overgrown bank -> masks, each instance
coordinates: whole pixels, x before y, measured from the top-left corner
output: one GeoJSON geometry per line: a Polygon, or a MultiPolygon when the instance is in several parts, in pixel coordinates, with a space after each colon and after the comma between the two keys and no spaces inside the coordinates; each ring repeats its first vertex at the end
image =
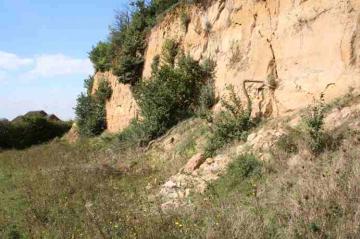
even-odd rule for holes
{"type": "MultiPolygon", "coordinates": [[[[225,149],[217,153],[226,154],[234,158],[227,172],[218,180],[210,183],[204,194],[191,194],[188,199],[192,206],[163,213],[159,208],[161,203],[156,197],[160,186],[167,181],[169,177],[179,171],[190,156],[205,146],[204,137],[209,129],[205,120],[188,120],[170,135],[146,152],[136,148],[120,148],[121,143],[115,139],[100,138],[82,141],[75,145],[58,142],[31,148],[24,151],[7,151],[0,154],[0,193],[1,197],[0,212],[0,235],[6,238],[50,237],[77,238],[97,237],[102,238],[318,238],[357,238],[359,234],[358,218],[360,201],[357,195],[360,189],[358,185],[360,164],[358,159],[360,138],[359,111],[353,111],[345,118],[339,118],[341,124],[330,129],[324,128],[328,113],[325,109],[319,130],[337,140],[337,144],[326,145],[319,151],[312,147],[314,140],[309,133],[318,128],[304,120],[304,125],[295,126],[297,134],[292,134],[290,129],[283,134],[292,145],[287,147],[281,139],[268,152],[271,156],[262,162],[257,152],[239,155],[227,145],[225,149]]],[[[257,134],[263,129],[272,130],[277,123],[269,121],[260,125],[257,134]]],[[[341,111],[348,112],[350,104],[338,105],[341,111]]],[[[317,114],[309,113],[304,119],[315,119],[317,114]]],[[[245,143],[239,142],[230,147],[236,147],[245,143]]]]}

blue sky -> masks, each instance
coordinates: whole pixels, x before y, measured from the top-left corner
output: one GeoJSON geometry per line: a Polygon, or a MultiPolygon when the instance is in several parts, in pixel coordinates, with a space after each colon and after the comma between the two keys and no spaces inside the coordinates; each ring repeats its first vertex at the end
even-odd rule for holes
{"type": "Polygon", "coordinates": [[[11,119],[30,110],[44,110],[50,113],[54,113],[64,119],[74,118],[73,108],[75,104],[77,95],[83,90],[83,79],[94,72],[88,57],[88,53],[93,45],[107,37],[108,33],[108,26],[113,23],[115,11],[125,8],[128,0],[0,0],[0,118],[6,118],[11,119]]]}

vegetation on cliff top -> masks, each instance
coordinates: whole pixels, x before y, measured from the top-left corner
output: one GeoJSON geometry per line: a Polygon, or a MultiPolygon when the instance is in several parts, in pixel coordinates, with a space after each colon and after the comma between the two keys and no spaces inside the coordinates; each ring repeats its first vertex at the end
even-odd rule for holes
{"type": "Polygon", "coordinates": [[[147,34],[156,23],[157,17],[180,0],[154,0],[147,2],[143,0],[134,0],[129,4],[132,8],[130,12],[119,12],[115,17],[115,23],[111,28],[108,42],[99,42],[92,50],[89,55],[94,67],[98,71],[106,71],[111,69],[115,75],[119,76],[119,81],[126,84],[136,84],[141,78],[144,61],[144,53],[147,46],[146,39],[147,34]]]}

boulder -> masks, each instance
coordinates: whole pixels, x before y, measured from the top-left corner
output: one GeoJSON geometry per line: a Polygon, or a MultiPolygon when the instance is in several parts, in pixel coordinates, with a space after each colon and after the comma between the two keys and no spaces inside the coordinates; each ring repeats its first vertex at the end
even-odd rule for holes
{"type": "Polygon", "coordinates": [[[187,163],[184,168],[184,172],[187,173],[191,173],[195,170],[199,168],[205,161],[206,159],[204,155],[205,154],[199,153],[195,155],[187,162],[187,163]]]}

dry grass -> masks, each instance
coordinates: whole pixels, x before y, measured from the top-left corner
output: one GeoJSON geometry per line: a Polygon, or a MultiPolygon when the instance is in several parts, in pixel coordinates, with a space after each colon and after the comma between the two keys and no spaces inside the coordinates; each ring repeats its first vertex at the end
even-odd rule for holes
{"type": "MultiPolygon", "coordinates": [[[[243,178],[239,181],[236,176],[237,172],[224,176],[221,180],[212,184],[204,195],[193,195],[189,200],[193,202],[193,207],[175,211],[164,215],[159,208],[159,203],[154,195],[158,192],[160,185],[180,168],[199,145],[194,143],[206,133],[206,126],[198,120],[191,123],[186,123],[174,131],[173,145],[167,141],[155,145],[147,154],[136,148],[122,149],[112,138],[83,141],[76,145],[69,145],[59,141],[21,151],[7,151],[0,153],[0,238],[204,238],[208,239],[223,238],[360,238],[360,160],[360,133],[358,129],[350,128],[346,123],[330,135],[343,135],[337,147],[326,150],[315,157],[300,145],[297,152],[274,149],[272,160],[261,164],[261,169],[256,175],[239,173],[243,178]]],[[[350,121],[358,120],[358,116],[350,121]]],[[[293,141],[300,144],[304,142],[293,141]]]]}

